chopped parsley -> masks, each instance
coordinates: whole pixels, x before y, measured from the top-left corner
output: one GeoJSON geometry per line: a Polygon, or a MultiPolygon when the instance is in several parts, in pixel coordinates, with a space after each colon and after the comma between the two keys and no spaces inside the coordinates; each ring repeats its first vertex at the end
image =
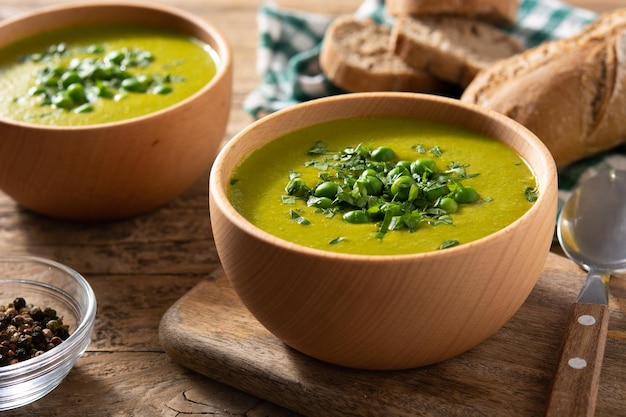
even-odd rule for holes
{"type": "MultiPolygon", "coordinates": [[[[326,144],[320,140],[306,153],[314,157],[304,163],[305,167],[319,170],[318,181],[309,185],[297,171],[290,171],[282,199],[285,204],[292,204],[301,199],[310,207],[315,207],[317,212],[329,217],[340,214],[347,223],[361,223],[368,222],[376,224],[376,237],[382,240],[387,232],[399,230],[417,231],[422,224],[439,225],[454,225],[452,215],[464,204],[473,204],[481,199],[474,187],[464,185],[463,181],[479,174],[467,172],[468,165],[458,162],[452,162],[446,167],[439,167],[435,159],[440,157],[444,151],[438,147],[427,149],[420,145],[413,146],[418,158],[411,161],[398,159],[391,148],[381,147],[373,149],[361,143],[338,151],[329,150],[326,144]]],[[[290,218],[301,224],[310,224],[296,210],[290,210],[290,218]]],[[[445,248],[459,243],[455,241],[445,241],[445,248]]],[[[336,238],[328,243],[333,244],[339,243],[344,238],[336,238]]]]}

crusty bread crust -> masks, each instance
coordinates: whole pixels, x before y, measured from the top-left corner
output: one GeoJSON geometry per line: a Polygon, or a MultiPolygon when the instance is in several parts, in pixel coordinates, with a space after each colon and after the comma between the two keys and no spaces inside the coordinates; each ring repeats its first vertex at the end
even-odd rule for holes
{"type": "Polygon", "coordinates": [[[519,0],[386,0],[387,13],[393,16],[409,15],[417,17],[422,17],[426,15],[454,15],[463,16],[484,21],[500,26],[511,26],[515,24],[519,5],[519,0]]]}
{"type": "Polygon", "coordinates": [[[398,16],[392,30],[391,44],[395,54],[399,56],[412,67],[428,72],[441,79],[466,87],[478,73],[497,60],[507,58],[524,50],[523,45],[507,33],[490,24],[464,17],[450,16],[433,16],[416,19],[409,16],[398,16]]]}
{"type": "Polygon", "coordinates": [[[448,84],[423,71],[413,69],[389,50],[390,30],[387,26],[378,25],[370,20],[359,20],[352,16],[347,15],[336,18],[326,30],[320,53],[320,65],[324,73],[335,85],[348,92],[397,91],[432,93],[442,93],[450,89],[448,84]]]}
{"type": "Polygon", "coordinates": [[[626,9],[620,9],[601,16],[598,20],[573,37],[545,43],[516,56],[497,62],[479,74],[463,93],[461,100],[477,104],[504,114],[516,120],[534,132],[549,148],[559,167],[612,148],[626,141],[626,123],[622,122],[626,114],[626,9]]]}

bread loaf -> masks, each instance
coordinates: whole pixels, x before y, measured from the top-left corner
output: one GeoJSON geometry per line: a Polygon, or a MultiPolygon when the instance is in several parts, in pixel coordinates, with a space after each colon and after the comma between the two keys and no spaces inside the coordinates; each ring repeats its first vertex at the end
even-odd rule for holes
{"type": "Polygon", "coordinates": [[[621,9],[602,16],[573,37],[544,43],[521,54],[499,61],[480,73],[463,93],[461,99],[502,113],[516,120],[534,132],[547,146],[560,167],[612,148],[626,141],[626,124],[623,120],[626,115],[626,9],[621,9]]]}
{"type": "Polygon", "coordinates": [[[511,26],[515,24],[519,5],[519,0],[386,0],[387,13],[394,16],[410,15],[416,17],[423,17],[427,15],[454,15],[467,17],[488,22],[500,26],[511,26]]]}
{"type": "Polygon", "coordinates": [[[319,58],[321,68],[328,78],[338,87],[349,92],[394,91],[401,91],[431,93],[443,93],[451,87],[447,84],[424,71],[414,69],[408,65],[390,50],[390,30],[387,26],[378,25],[370,20],[359,20],[354,17],[346,15],[336,18],[327,29],[323,40],[319,58]]]}
{"type": "Polygon", "coordinates": [[[399,56],[408,64],[414,68],[428,72],[440,79],[466,87],[477,73],[499,59],[507,58],[524,50],[523,45],[507,33],[490,24],[468,18],[451,16],[434,16],[415,19],[409,16],[398,16],[392,30],[391,43],[395,54],[399,56]]]}

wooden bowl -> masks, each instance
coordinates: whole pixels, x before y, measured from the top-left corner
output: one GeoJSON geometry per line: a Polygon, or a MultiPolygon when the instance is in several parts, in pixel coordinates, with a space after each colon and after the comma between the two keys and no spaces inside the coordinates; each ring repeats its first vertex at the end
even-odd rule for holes
{"type": "Polygon", "coordinates": [[[213,166],[210,177],[210,212],[214,237],[221,263],[235,291],[249,310],[267,329],[291,347],[320,360],[349,367],[380,370],[403,369],[432,364],[458,355],[482,342],[506,323],[524,302],[538,279],[548,255],[554,230],[557,202],[557,183],[555,162],[542,142],[528,130],[507,117],[450,99],[409,93],[367,93],[338,96],[312,101],[267,116],[241,132],[222,149],[213,166]],[[233,169],[241,159],[260,146],[290,131],[329,120],[378,115],[411,117],[449,123],[498,138],[512,147],[526,160],[536,176],[540,196],[529,211],[511,225],[482,239],[444,250],[406,255],[382,256],[348,255],[307,248],[275,237],[254,226],[234,209],[227,196],[227,188],[233,169]]]}
{"type": "Polygon", "coordinates": [[[190,97],[165,109],[144,116],[117,122],[75,127],[55,127],[16,122],[0,116],[0,188],[24,207],[48,216],[71,220],[98,221],[127,217],[151,210],[173,199],[206,173],[216,154],[223,138],[229,116],[232,91],[232,54],[230,46],[221,33],[201,19],[176,9],[155,4],[126,1],[78,3],[44,9],[2,22],[0,26],[0,46],[42,32],[76,24],[134,22],[178,31],[195,37],[211,46],[218,55],[218,72],[207,85],[190,97]]]}

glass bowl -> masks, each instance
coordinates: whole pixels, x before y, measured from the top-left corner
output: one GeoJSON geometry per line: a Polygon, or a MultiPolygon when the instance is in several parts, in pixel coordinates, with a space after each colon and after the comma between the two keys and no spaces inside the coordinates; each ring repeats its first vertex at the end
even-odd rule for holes
{"type": "Polygon", "coordinates": [[[55,309],[59,317],[63,317],[63,323],[69,326],[70,336],[57,346],[38,356],[13,364],[0,367],[0,411],[12,409],[28,404],[41,398],[58,386],[90,343],[93,331],[96,308],[95,296],[88,282],[78,273],[69,267],[53,261],[35,257],[22,256],[20,257],[0,257],[0,304],[7,305],[18,297],[24,298],[27,303],[44,308],[49,307],[55,309]]]}

